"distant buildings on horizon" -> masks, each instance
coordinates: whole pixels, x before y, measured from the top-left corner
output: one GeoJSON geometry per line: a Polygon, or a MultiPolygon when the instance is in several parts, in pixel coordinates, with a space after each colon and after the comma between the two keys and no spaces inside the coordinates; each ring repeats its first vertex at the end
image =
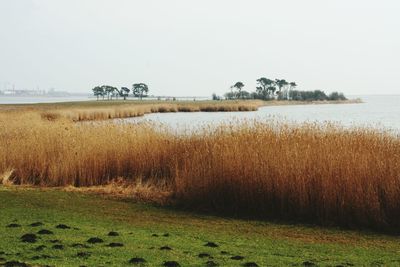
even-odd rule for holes
{"type": "MultiPolygon", "coordinates": [[[[10,89],[0,90],[0,96],[44,96],[63,97],[77,95],[79,94],[72,93],[65,91],[58,91],[53,88],[52,88],[48,90],[43,90],[35,89],[37,90],[31,89],[10,89]]],[[[86,95],[88,94],[83,94],[86,95]]]]}

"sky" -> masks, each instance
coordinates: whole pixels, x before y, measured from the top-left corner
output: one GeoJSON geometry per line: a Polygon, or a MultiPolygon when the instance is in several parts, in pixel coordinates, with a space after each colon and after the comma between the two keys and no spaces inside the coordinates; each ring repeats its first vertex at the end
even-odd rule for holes
{"type": "Polygon", "coordinates": [[[19,89],[54,89],[80,93],[90,92],[94,86],[104,84],[131,87],[133,83],[143,82],[149,84],[150,94],[176,96],[208,96],[215,92],[221,96],[235,82],[242,81],[249,92],[255,89],[257,79],[261,77],[284,79],[297,82],[299,90],[311,90],[340,91],[350,95],[365,94],[400,94],[399,76],[400,70],[400,1],[396,0],[247,0],[141,0],[0,0],[0,90],[13,85],[19,89]]]}

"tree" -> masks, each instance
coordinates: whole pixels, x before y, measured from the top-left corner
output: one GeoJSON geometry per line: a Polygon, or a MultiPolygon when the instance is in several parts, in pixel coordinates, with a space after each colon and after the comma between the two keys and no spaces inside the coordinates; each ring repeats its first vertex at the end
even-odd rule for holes
{"type": "Polygon", "coordinates": [[[212,96],[212,100],[221,100],[221,97],[219,96],[215,93],[213,93],[212,96]]]}
{"type": "Polygon", "coordinates": [[[247,99],[249,99],[251,96],[252,95],[248,92],[244,90],[241,90],[239,93],[238,98],[247,99]]]}
{"type": "Polygon", "coordinates": [[[320,101],[327,100],[328,97],[324,91],[320,90],[315,90],[312,92],[314,100],[318,100],[320,101]]]}
{"type": "Polygon", "coordinates": [[[329,94],[328,99],[329,100],[337,101],[338,100],[347,100],[347,99],[344,95],[343,93],[335,92],[331,92],[333,93],[329,94]]]}
{"type": "Polygon", "coordinates": [[[104,86],[101,86],[103,90],[107,96],[108,101],[109,100],[111,96],[111,100],[113,96],[116,91],[118,91],[116,87],[111,86],[107,85],[102,85],[104,86]]]}
{"type": "Polygon", "coordinates": [[[149,90],[147,85],[144,83],[135,83],[137,84],[133,84],[133,86],[132,91],[135,97],[139,97],[141,100],[143,96],[146,96],[149,90]]]}
{"type": "Polygon", "coordinates": [[[128,97],[130,91],[131,90],[125,87],[121,87],[121,90],[118,90],[116,87],[115,89],[117,93],[117,99],[119,95],[120,96],[124,98],[125,101],[127,96],[128,97]]]}
{"type": "Polygon", "coordinates": [[[288,99],[292,98],[290,97],[291,93],[291,91],[293,91],[297,86],[298,85],[294,82],[290,82],[289,84],[289,88],[288,99]]]}
{"type": "Polygon", "coordinates": [[[126,87],[121,87],[120,94],[124,99],[125,101],[126,99],[129,95],[130,89],[126,87]]]}
{"type": "MultiPolygon", "coordinates": [[[[275,79],[275,83],[279,90],[278,91],[278,95],[281,95],[282,93],[282,89],[283,89],[284,87],[285,89],[288,84],[288,82],[284,79],[275,79]]],[[[283,97],[282,95],[281,97],[283,97]]]]}
{"type": "Polygon", "coordinates": [[[234,99],[236,97],[235,93],[231,91],[232,92],[228,92],[224,94],[225,98],[225,99],[230,100],[234,99]]]}
{"type": "Polygon", "coordinates": [[[240,97],[242,94],[241,93],[243,86],[244,88],[244,83],[243,83],[239,81],[240,82],[236,82],[233,86],[231,86],[232,89],[235,88],[237,89],[237,97],[240,97]]]}
{"type": "Polygon", "coordinates": [[[290,98],[294,100],[303,101],[320,101],[329,100],[329,98],[324,91],[319,90],[309,91],[301,91],[294,90],[290,91],[290,98]]]}
{"type": "Polygon", "coordinates": [[[267,81],[268,79],[263,77],[261,78],[260,78],[256,80],[259,85],[259,86],[256,87],[256,91],[259,95],[263,97],[266,96],[267,92],[267,86],[268,88],[267,81]]]}
{"type": "Polygon", "coordinates": [[[92,89],[94,96],[98,97],[97,98],[97,100],[99,100],[99,96],[103,96],[103,100],[104,98],[104,92],[102,87],[101,86],[97,86],[92,89]]]}
{"type": "Polygon", "coordinates": [[[267,88],[269,92],[271,92],[272,97],[275,93],[276,89],[276,87],[275,86],[270,86],[267,88]]]}
{"type": "Polygon", "coordinates": [[[256,91],[261,98],[265,100],[270,98],[271,94],[273,95],[276,89],[273,85],[274,85],[274,81],[264,77],[263,77],[256,80],[259,85],[260,86],[256,87],[256,91]]]}
{"type": "Polygon", "coordinates": [[[275,79],[275,83],[279,89],[278,92],[279,94],[282,90],[282,88],[288,84],[286,80],[284,79],[275,79]]]}
{"type": "Polygon", "coordinates": [[[118,90],[118,88],[115,88],[115,93],[114,93],[116,97],[117,101],[118,100],[118,96],[122,96],[122,91],[118,90]]]}

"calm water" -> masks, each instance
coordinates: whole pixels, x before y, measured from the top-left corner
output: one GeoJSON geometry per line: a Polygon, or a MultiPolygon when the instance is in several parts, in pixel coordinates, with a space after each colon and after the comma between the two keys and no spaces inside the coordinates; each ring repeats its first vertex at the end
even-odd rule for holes
{"type": "MultiPolygon", "coordinates": [[[[393,95],[391,96],[355,96],[351,98],[359,97],[365,102],[360,104],[335,104],[313,105],[273,106],[261,107],[258,111],[252,112],[207,112],[185,113],[158,113],[145,115],[144,117],[123,119],[125,121],[133,123],[147,121],[161,123],[174,129],[193,129],[205,124],[218,124],[235,120],[250,119],[254,119],[262,121],[267,121],[272,119],[279,120],[284,120],[295,123],[308,122],[323,122],[325,121],[336,122],[346,126],[370,126],[379,128],[391,129],[400,133],[400,95],[393,95]]],[[[94,99],[83,96],[59,97],[12,97],[0,96],[0,104],[65,102],[74,101],[85,101],[94,99]]]]}
{"type": "Polygon", "coordinates": [[[128,122],[138,122],[147,121],[161,123],[174,129],[184,128],[189,129],[197,128],[203,124],[217,124],[229,121],[245,119],[256,119],[262,121],[267,121],[272,119],[283,120],[294,123],[309,122],[323,122],[327,121],[340,123],[345,126],[371,126],[377,128],[391,129],[399,133],[400,129],[400,94],[393,96],[359,96],[365,103],[357,104],[335,104],[313,105],[273,106],[262,107],[258,111],[252,112],[208,112],[186,113],[158,113],[145,115],[144,117],[124,119],[128,122]]]}

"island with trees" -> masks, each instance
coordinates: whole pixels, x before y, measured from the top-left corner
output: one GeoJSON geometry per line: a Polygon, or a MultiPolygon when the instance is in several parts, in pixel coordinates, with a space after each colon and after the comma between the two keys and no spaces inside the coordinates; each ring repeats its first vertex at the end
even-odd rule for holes
{"type": "MultiPolygon", "coordinates": [[[[263,77],[256,79],[257,85],[253,92],[244,90],[245,85],[243,82],[239,81],[232,85],[229,92],[225,93],[224,98],[230,100],[237,99],[258,99],[266,101],[273,100],[283,100],[306,101],[343,101],[347,100],[343,93],[335,92],[328,94],[321,90],[305,91],[294,90],[297,86],[296,82],[288,82],[284,79],[271,79],[263,77]]],[[[214,93],[211,97],[215,100],[224,99],[214,93]]]]}

